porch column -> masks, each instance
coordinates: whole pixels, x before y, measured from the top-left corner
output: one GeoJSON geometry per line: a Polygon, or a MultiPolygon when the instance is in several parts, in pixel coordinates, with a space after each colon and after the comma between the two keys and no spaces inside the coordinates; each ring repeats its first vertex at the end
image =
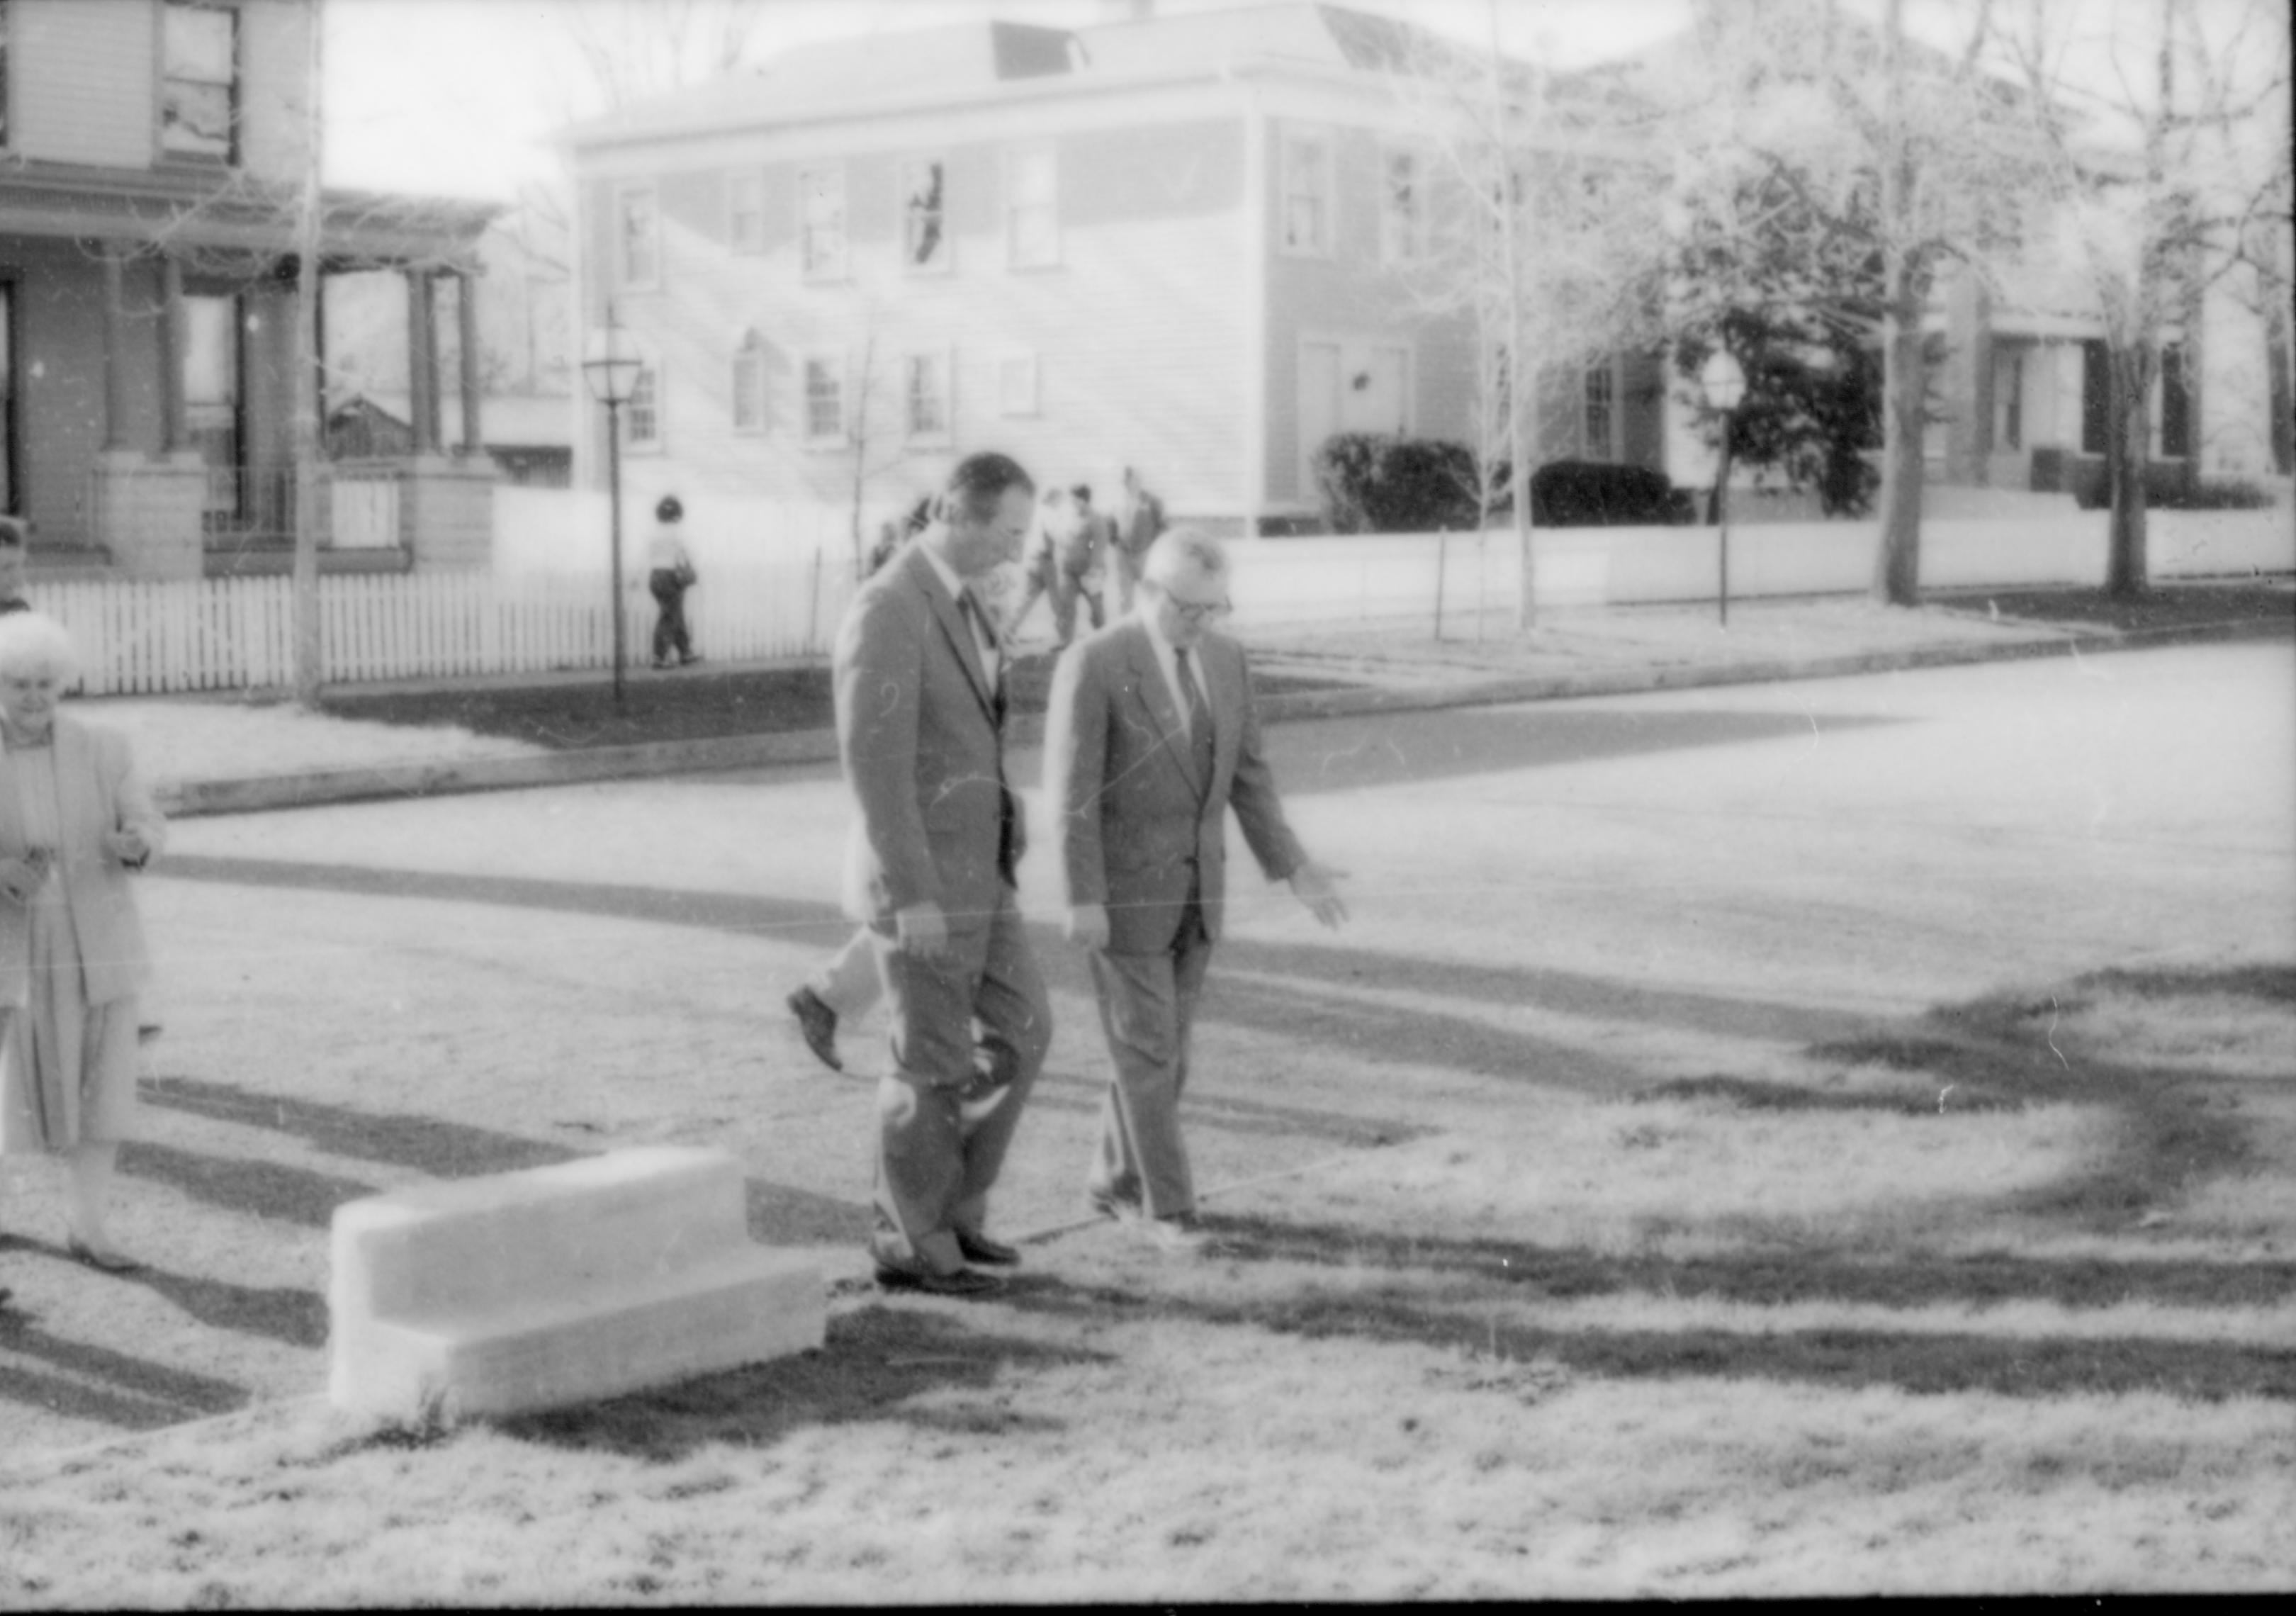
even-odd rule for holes
{"type": "Polygon", "coordinates": [[[184,365],[188,336],[181,262],[171,254],[162,259],[163,297],[160,377],[161,435],[163,448],[169,455],[191,449],[184,402],[184,365]]]}
{"type": "Polygon", "coordinates": [[[124,292],[124,249],[108,242],[102,250],[104,297],[104,391],[106,412],[103,448],[107,453],[127,450],[127,325],[124,292]]]}
{"type": "Polygon", "coordinates": [[[457,313],[460,357],[459,373],[462,412],[462,453],[473,459],[482,455],[484,439],[481,426],[481,345],[476,299],[476,275],[465,270],[457,275],[457,313]]]}
{"type": "Polygon", "coordinates": [[[414,455],[418,457],[441,453],[439,412],[438,358],[432,275],[425,270],[410,269],[406,272],[408,293],[410,410],[414,455]]]}

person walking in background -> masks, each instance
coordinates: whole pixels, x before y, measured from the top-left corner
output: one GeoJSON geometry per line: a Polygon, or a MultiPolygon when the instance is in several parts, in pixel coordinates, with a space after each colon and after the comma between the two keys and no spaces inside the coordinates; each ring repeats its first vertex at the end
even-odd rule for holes
{"type": "Polygon", "coordinates": [[[1045,788],[1056,810],[1058,862],[1069,939],[1087,951],[1113,1074],[1103,1104],[1102,1138],[1086,1182],[1089,1202],[1169,1253],[1191,1254],[1205,1243],[1177,1108],[1188,1076],[1192,1020],[1224,913],[1225,811],[1233,806],[1248,847],[1270,880],[1284,880],[1323,924],[1336,927],[1346,915],[1330,871],[1308,857],[1289,826],[1261,746],[1244,650],[1209,627],[1227,611],[1228,560],[1217,539],[1182,527],[1164,532],[1146,554],[1139,611],[1072,647],[1056,668],[1046,733],[1045,788]]]}
{"type": "Polygon", "coordinates": [[[150,976],[146,945],[129,874],[143,869],[164,845],[165,828],[122,737],[57,711],[59,693],[76,674],[72,641],[62,626],[38,613],[0,617],[0,1154],[62,1154],[70,1166],[68,1250],[78,1261],[107,1272],[129,1272],[141,1266],[112,1244],[105,1226],[119,1147],[131,1130],[137,1100],[139,1000],[150,976]]]}
{"type": "Polygon", "coordinates": [[[1106,622],[1103,595],[1108,554],[1113,535],[1113,522],[1093,508],[1090,485],[1078,483],[1070,489],[1070,519],[1060,532],[1052,588],[1053,609],[1058,644],[1064,648],[1073,641],[1078,600],[1086,604],[1093,628],[1097,630],[1106,622]]]}
{"type": "Polygon", "coordinates": [[[1143,485],[1137,469],[1128,464],[1123,471],[1123,496],[1115,517],[1115,534],[1108,563],[1116,586],[1115,616],[1122,617],[1131,611],[1144,560],[1154,540],[1166,528],[1165,513],[1161,501],[1143,485]]]}
{"type": "Polygon", "coordinates": [[[659,607],[652,643],[652,666],[659,669],[693,664],[702,660],[693,652],[683,609],[684,594],[697,581],[698,574],[681,538],[682,503],[675,495],[662,496],[656,507],[656,525],[648,545],[649,588],[659,607]]]}
{"type": "Polygon", "coordinates": [[[891,1018],[893,1070],[878,1086],[873,1254],[880,1285],[964,1297],[996,1288],[996,1280],[967,1264],[1013,1265],[1020,1253],[986,1232],[987,1202],[1050,1043],[1050,1005],[1017,910],[1016,875],[1025,834],[1021,804],[1004,775],[1004,650],[972,586],[1021,551],[1034,515],[1033,482],[1016,461],[997,453],[970,455],[952,469],[926,530],[859,593],[840,628],[833,661],[839,751],[859,817],[848,902],[866,919],[891,1018]],[[975,1069],[976,1022],[988,1070],[975,1069]]]}
{"type": "Polygon", "coordinates": [[[27,525],[20,518],[0,515],[0,616],[31,610],[25,593],[29,559],[29,534],[27,525]]]}

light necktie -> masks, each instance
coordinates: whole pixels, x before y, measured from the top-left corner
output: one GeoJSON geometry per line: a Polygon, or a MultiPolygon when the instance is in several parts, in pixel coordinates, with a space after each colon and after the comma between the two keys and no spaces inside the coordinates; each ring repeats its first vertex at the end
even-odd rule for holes
{"type": "Polygon", "coordinates": [[[1191,754],[1198,772],[1200,784],[1209,790],[1213,770],[1215,745],[1212,719],[1208,701],[1192,668],[1188,650],[1176,646],[1174,652],[1178,677],[1187,706],[1191,754]]]}

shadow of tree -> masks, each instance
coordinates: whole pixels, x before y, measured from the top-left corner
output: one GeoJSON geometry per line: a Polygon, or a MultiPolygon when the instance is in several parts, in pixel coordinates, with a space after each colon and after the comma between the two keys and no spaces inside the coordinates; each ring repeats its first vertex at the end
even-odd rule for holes
{"type": "Polygon", "coordinates": [[[915,1398],[955,1388],[983,1390],[1007,1369],[1110,1361],[1107,1355],[979,1328],[936,1307],[871,1305],[831,1317],[825,1349],[579,1407],[507,1420],[501,1427],[512,1437],[578,1451],[606,1451],[658,1460],[676,1459],[711,1444],[768,1445],[800,1427],[890,1418],[969,1437],[1021,1428],[1054,1429],[1049,1420],[976,1407],[959,1409],[903,1407],[915,1398]]]}
{"type": "Polygon", "coordinates": [[[31,1404],[73,1417],[134,1429],[149,1429],[244,1407],[250,1392],[234,1382],[180,1369],[90,1341],[57,1336],[20,1316],[0,1315],[0,1345],[13,1358],[44,1360],[65,1373],[51,1375],[13,1363],[0,1363],[0,1399],[31,1404]]]}
{"type": "MultiPolygon", "coordinates": [[[[183,1077],[165,1077],[145,1081],[141,1091],[149,1103],[192,1114],[285,1134],[333,1155],[404,1167],[449,1178],[555,1164],[590,1154],[553,1143],[413,1113],[373,1112],[249,1089],[234,1084],[183,1077]]],[[[357,1194],[373,1193],[366,1185],[352,1185],[357,1194]]],[[[147,1148],[130,1144],[127,1153],[147,1148]]],[[[234,1161],[234,1169],[253,1165],[234,1161]]]]}

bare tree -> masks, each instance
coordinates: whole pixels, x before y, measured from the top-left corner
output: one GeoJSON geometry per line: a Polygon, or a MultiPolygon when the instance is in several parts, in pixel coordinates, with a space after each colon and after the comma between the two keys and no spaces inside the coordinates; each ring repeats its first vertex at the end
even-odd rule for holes
{"type": "Polygon", "coordinates": [[[2029,159],[2010,112],[2009,87],[1984,70],[1992,0],[1969,0],[1932,14],[1953,37],[1946,48],[1908,37],[1906,0],[1885,0],[1878,29],[1848,15],[1829,0],[1705,0],[1698,15],[1697,48],[1681,83],[1710,86],[1693,95],[1675,146],[1704,172],[1710,194],[1732,171],[1771,176],[1794,190],[1825,231],[1869,247],[1881,258],[1884,403],[1881,533],[1873,593],[1883,603],[1909,605],[1918,599],[1921,504],[1928,371],[1923,324],[1943,268],[1956,261],[1980,276],[1988,275],[1988,216],[2015,209],[2029,159]]]}
{"type": "Polygon", "coordinates": [[[2028,0],[2021,19],[1998,32],[2028,88],[2022,108],[2041,154],[2060,246],[2082,267],[2103,326],[2110,359],[2108,474],[2112,509],[2105,589],[2115,595],[2140,593],[2148,582],[2145,471],[2153,435],[2152,393],[2162,373],[2163,336],[2173,324],[2194,334],[2206,286],[2240,261],[2251,229],[2285,192],[2284,124],[2272,129],[2290,88],[2284,11],[2276,0],[2202,6],[2192,0],[2120,0],[2103,6],[2028,0]],[[2254,138],[2260,128],[2284,136],[2268,148],[2254,138]]]}
{"type": "Polygon", "coordinates": [[[1474,395],[1471,404],[1476,510],[1486,513],[1508,495],[1520,567],[1517,628],[1535,623],[1530,479],[1542,439],[1541,401],[1556,378],[1574,384],[1585,365],[1647,334],[1656,262],[1647,250],[1655,218],[1641,109],[1597,78],[1562,78],[1501,53],[1495,3],[1485,51],[1425,37],[1390,77],[1443,182],[1426,200],[1431,219],[1430,251],[1407,281],[1421,312],[1464,320],[1473,348],[1474,395]]]}

